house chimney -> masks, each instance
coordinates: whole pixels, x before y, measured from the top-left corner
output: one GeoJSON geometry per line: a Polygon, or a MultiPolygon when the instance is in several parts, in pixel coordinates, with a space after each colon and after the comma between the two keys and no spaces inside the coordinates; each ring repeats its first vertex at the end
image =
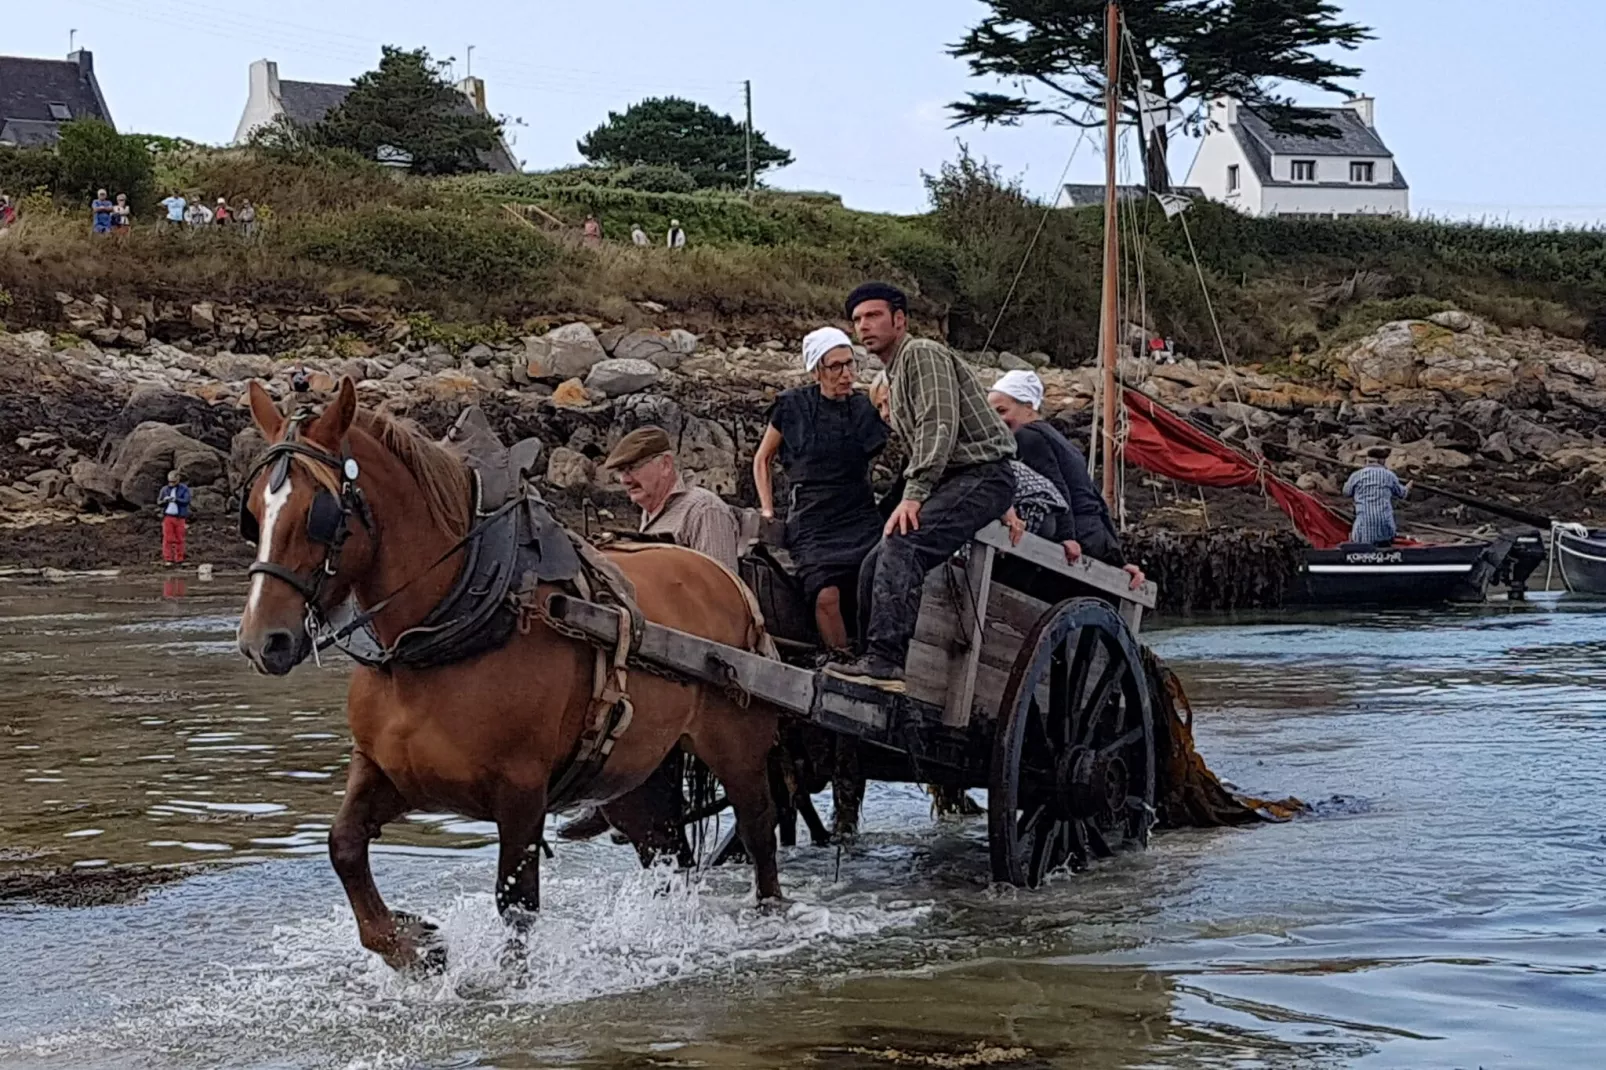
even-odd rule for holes
{"type": "Polygon", "coordinates": [[[268,100],[277,102],[280,98],[280,86],[276,62],[265,59],[259,59],[251,63],[249,70],[250,100],[268,100]]]}
{"type": "Polygon", "coordinates": [[[475,76],[469,76],[457,83],[456,87],[464,96],[468,98],[477,113],[483,115],[487,113],[486,104],[485,85],[483,79],[475,76]]]}
{"type": "Polygon", "coordinates": [[[1238,100],[1230,97],[1219,97],[1211,102],[1209,116],[1213,124],[1224,130],[1237,123],[1238,100]]]}
{"type": "Polygon", "coordinates": [[[68,62],[75,62],[78,66],[81,78],[87,79],[93,76],[93,68],[92,53],[86,49],[77,49],[67,56],[68,62]]]}
{"type": "Polygon", "coordinates": [[[1368,128],[1375,128],[1375,101],[1373,97],[1366,95],[1358,95],[1353,97],[1347,102],[1349,107],[1356,111],[1357,115],[1368,128]]]}

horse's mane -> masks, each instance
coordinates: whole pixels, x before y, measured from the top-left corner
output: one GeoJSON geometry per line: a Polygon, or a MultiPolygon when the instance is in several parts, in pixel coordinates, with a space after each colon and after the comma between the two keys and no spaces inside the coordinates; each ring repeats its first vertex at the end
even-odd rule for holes
{"type": "Polygon", "coordinates": [[[431,439],[413,422],[370,410],[359,409],[355,426],[374,438],[403,464],[417,481],[432,519],[450,534],[460,536],[469,531],[471,476],[461,459],[431,439]]]}

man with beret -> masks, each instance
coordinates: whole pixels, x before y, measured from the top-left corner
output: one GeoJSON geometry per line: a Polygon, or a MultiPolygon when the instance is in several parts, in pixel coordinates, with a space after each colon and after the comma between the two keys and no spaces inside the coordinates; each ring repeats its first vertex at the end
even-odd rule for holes
{"type": "Polygon", "coordinates": [[[944,344],[908,334],[906,294],[888,283],[872,282],[861,285],[847,298],[846,309],[862,344],[886,365],[892,426],[906,444],[909,456],[901,498],[885,524],[882,540],[865,560],[859,575],[859,604],[862,617],[868,608],[864,655],[851,661],[827,664],[826,674],[896,693],[904,692],[903,667],[914,632],[925,574],[963,547],[981,527],[1003,516],[1012,504],[1015,485],[1009,462],[1017,450],[1011,433],[991,407],[973,373],[944,344]]]}
{"type": "Polygon", "coordinates": [[[709,555],[735,573],[738,569],[739,524],[734,510],[709,489],[688,486],[675,465],[671,440],[664,429],[648,424],[624,436],[604,461],[603,470],[616,472],[632,502],[642,510],[639,530],[645,534],[672,536],[676,543],[709,555]]]}

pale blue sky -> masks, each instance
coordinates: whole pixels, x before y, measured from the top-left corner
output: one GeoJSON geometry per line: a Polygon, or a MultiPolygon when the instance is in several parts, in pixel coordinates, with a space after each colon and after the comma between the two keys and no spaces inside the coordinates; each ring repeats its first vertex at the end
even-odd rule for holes
{"type": "MultiPolygon", "coordinates": [[[[47,56],[66,54],[69,28],[91,50],[118,127],[222,143],[231,137],[246,97],[248,62],[272,57],[284,78],[344,82],[375,63],[380,43],[427,46],[437,56],[455,56],[461,74],[468,44],[495,111],[521,117],[513,150],[534,170],[580,161],[573,143],[606,116],[644,95],[676,93],[740,116],[742,78],[753,79],[756,126],[795,154],[798,163],[773,177],[776,186],[835,190],[853,207],[910,212],[925,207],[920,175],[953,156],[956,136],[1046,196],[1064,165],[1076,133],[1044,122],[1013,129],[949,131],[944,106],[974,84],[944,50],[985,10],[974,0],[591,0],[585,3],[461,0],[448,4],[415,0],[281,0],[271,5],[232,0],[56,0],[7,4],[0,53],[47,56]]],[[[1358,86],[1377,98],[1378,125],[1411,184],[1414,212],[1576,222],[1605,220],[1606,119],[1598,86],[1606,32],[1606,0],[1339,0],[1348,15],[1376,28],[1378,38],[1353,55],[1367,73],[1358,86]]],[[[1071,179],[1096,181],[1101,166],[1091,141],[1078,154],[1071,179]]],[[[1192,147],[1181,143],[1173,160],[1173,176],[1185,175],[1192,147]]]]}

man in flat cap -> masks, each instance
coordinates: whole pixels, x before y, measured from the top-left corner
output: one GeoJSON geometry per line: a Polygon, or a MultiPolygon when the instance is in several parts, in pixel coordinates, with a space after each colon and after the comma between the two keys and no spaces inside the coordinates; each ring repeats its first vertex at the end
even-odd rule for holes
{"type": "Polygon", "coordinates": [[[615,471],[633,503],[642,510],[639,530],[644,534],[671,535],[677,544],[701,551],[737,573],[739,526],[735,511],[709,489],[688,486],[675,465],[672,442],[664,429],[648,424],[624,436],[604,461],[603,470],[615,471]]]}
{"type": "Polygon", "coordinates": [[[827,664],[825,673],[892,692],[904,692],[903,667],[913,635],[925,575],[965,545],[980,528],[1004,515],[1014,499],[1014,477],[1008,462],[1017,452],[1012,434],[988,404],[986,394],[970,369],[942,344],[908,334],[906,295],[891,284],[874,282],[862,284],[847,298],[846,309],[862,344],[887,367],[891,423],[910,453],[901,497],[885,526],[882,540],[866,559],[859,574],[860,615],[868,611],[864,655],[852,661],[827,664]]]}

